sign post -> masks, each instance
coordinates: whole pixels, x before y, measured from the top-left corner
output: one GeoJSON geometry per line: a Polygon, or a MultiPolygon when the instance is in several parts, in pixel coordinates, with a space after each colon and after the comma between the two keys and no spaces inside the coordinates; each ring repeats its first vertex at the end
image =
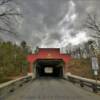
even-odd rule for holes
{"type": "Polygon", "coordinates": [[[98,61],[97,57],[92,57],[92,70],[97,70],[98,72],[99,68],[98,61]]]}
{"type": "Polygon", "coordinates": [[[92,57],[92,69],[94,73],[96,81],[96,85],[97,83],[97,79],[99,67],[98,61],[97,57],[92,57]]]}

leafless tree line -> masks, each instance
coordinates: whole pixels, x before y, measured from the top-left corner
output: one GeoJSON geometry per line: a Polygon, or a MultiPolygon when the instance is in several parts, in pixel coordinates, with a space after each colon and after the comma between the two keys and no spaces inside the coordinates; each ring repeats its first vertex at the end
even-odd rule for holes
{"type": "Polygon", "coordinates": [[[96,42],[92,40],[88,40],[90,41],[86,42],[83,44],[76,46],[71,46],[69,50],[69,46],[68,48],[67,46],[66,53],[71,55],[72,57],[77,59],[86,58],[91,58],[93,56],[97,56],[97,53],[96,42]]]}

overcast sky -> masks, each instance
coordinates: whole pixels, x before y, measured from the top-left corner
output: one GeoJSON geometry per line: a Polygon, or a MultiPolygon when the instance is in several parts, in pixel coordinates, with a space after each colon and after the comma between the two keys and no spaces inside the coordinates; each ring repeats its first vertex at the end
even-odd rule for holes
{"type": "MultiPolygon", "coordinates": [[[[88,40],[88,34],[83,28],[82,30],[81,24],[84,23],[84,20],[86,16],[86,13],[94,12],[98,12],[100,9],[100,0],[17,0],[18,6],[23,14],[23,18],[19,19],[19,21],[20,25],[17,27],[19,31],[19,38],[13,37],[10,37],[10,40],[12,39],[13,40],[16,38],[16,41],[23,40],[25,40],[33,47],[37,46],[42,47],[64,47],[68,44],[70,43],[74,45],[81,43],[88,40]]],[[[9,37],[6,36],[6,38],[9,38],[9,37]]]]}

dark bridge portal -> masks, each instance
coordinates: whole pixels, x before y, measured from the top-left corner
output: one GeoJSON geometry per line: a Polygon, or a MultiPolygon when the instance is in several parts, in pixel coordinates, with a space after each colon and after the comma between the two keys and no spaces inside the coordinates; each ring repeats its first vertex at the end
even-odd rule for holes
{"type": "Polygon", "coordinates": [[[63,77],[63,68],[64,62],[61,60],[57,60],[51,59],[47,60],[49,59],[38,59],[36,62],[36,77],[49,77],[47,76],[52,77],[63,77]]]}

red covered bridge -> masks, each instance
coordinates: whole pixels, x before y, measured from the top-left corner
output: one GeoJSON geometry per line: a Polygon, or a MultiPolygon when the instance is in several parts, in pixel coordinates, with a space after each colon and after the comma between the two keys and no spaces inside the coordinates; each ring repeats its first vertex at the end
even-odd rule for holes
{"type": "Polygon", "coordinates": [[[35,73],[33,74],[37,76],[36,77],[44,76],[48,76],[48,75],[52,76],[59,77],[63,76],[66,66],[65,68],[66,63],[67,63],[71,60],[71,56],[69,55],[60,53],[60,49],[58,48],[39,48],[37,52],[37,53],[29,55],[28,55],[27,59],[30,64],[29,68],[29,72],[30,74],[35,73]]]}

